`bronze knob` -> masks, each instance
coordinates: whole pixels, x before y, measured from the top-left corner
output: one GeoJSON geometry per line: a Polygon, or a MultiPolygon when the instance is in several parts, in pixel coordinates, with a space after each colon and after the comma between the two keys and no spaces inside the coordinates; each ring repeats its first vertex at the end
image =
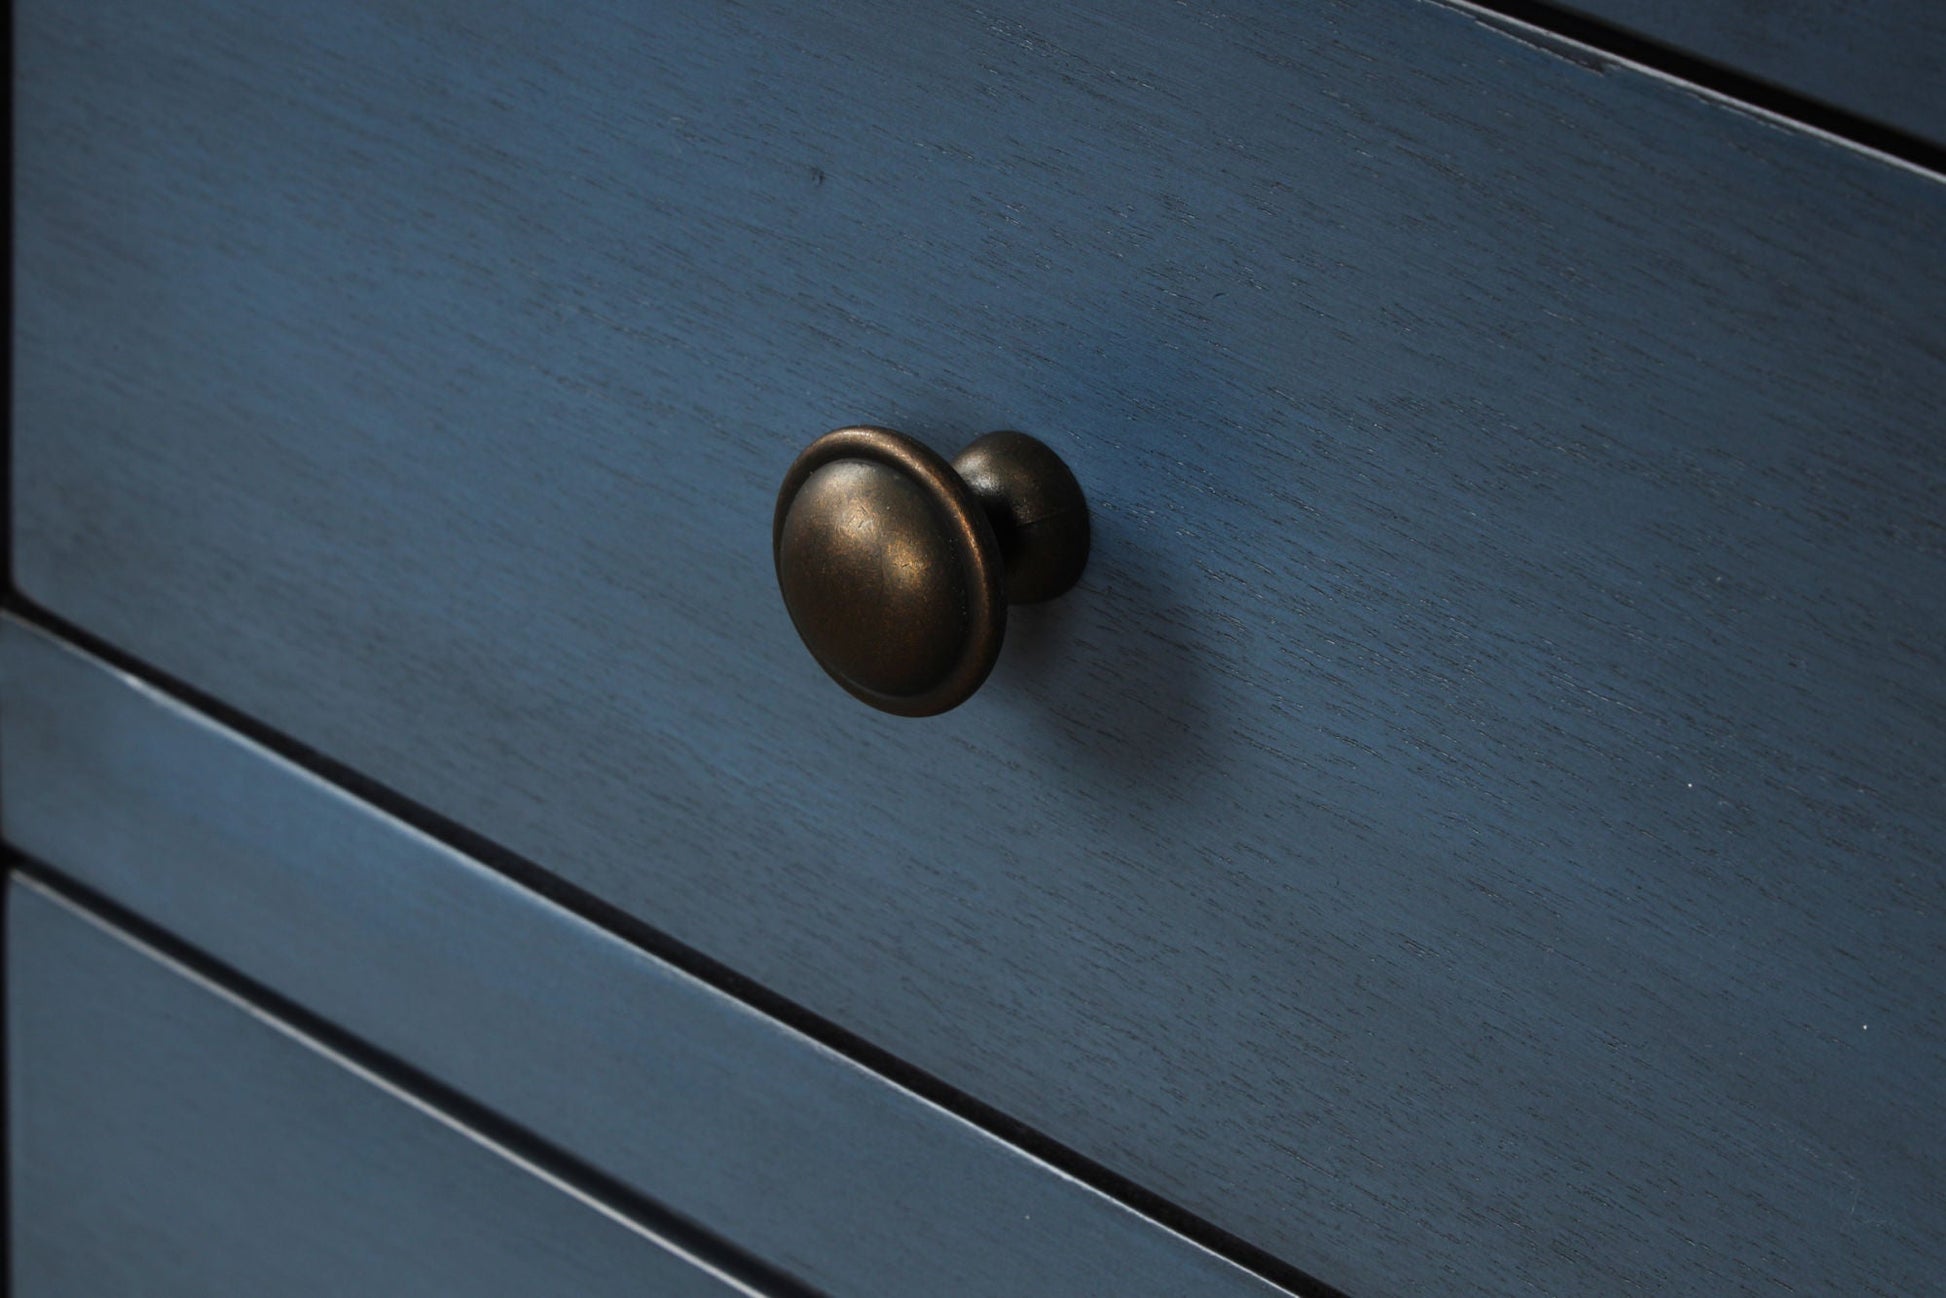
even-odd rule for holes
{"type": "Polygon", "coordinates": [[[850,427],[824,434],[799,456],[782,481],[774,517],[773,550],[779,585],[795,628],[820,665],[852,695],[883,711],[905,716],[936,716],[964,702],[987,679],[1001,648],[1008,604],[1048,600],[1072,587],[1086,565],[1090,538],[1086,500],[1068,467],[1042,442],[1017,432],[993,432],[974,441],[950,464],[914,439],[884,427],[850,427]]]}

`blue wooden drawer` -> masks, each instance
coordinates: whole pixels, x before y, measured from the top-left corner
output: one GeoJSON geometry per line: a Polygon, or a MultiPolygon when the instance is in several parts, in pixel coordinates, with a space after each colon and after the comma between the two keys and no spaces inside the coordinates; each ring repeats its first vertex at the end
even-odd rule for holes
{"type": "MultiPolygon", "coordinates": [[[[1750,116],[1623,67],[1591,67],[1439,4],[909,7],[885,4],[378,6],[233,3],[20,7],[15,577],[32,603],[389,791],[386,800],[619,933],[654,931],[999,1115],[993,1122],[1162,1197],[1205,1226],[1358,1291],[1813,1288],[1890,1293],[1940,1269],[1938,1159],[1913,1143],[1946,1055],[1938,998],[1946,792],[1946,553],[1939,543],[1946,199],[1939,177],[1750,116]],[[966,709],[924,724],[869,715],[825,681],[792,636],[769,571],[771,493],[794,452],[818,431],[867,419],[950,442],[1001,425],[1041,434],[1071,460],[1096,507],[1097,552],[1076,594],[1017,622],[997,675],[966,709]]],[[[8,834],[52,838],[58,827],[10,799],[8,834]]]]}
{"type": "Polygon", "coordinates": [[[342,1295],[665,1295],[669,1298],[724,1298],[768,1292],[719,1271],[541,1174],[510,1152],[396,1092],[287,1026],[222,992],[41,888],[12,880],[7,890],[8,1161],[11,1214],[8,1291],[22,1298],[249,1298],[342,1295]]]}

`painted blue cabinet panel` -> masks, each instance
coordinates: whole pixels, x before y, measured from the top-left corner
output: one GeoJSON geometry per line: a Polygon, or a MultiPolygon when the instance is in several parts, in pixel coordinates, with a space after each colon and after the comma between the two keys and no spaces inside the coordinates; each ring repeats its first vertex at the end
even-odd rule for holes
{"type": "Polygon", "coordinates": [[[1946,190],[1938,179],[1616,67],[1591,67],[1437,4],[906,5],[28,3],[20,5],[15,450],[17,576],[26,596],[1235,1233],[1356,1292],[1817,1289],[1896,1294],[1942,1271],[1938,1157],[1910,1138],[1937,1106],[1946,788],[1946,551],[1942,541],[1946,190]],[[1071,461],[1096,505],[1097,551],[1080,591],[1015,623],[996,678],[961,712],[916,725],[866,713],[825,680],[791,635],[769,572],[770,495],[795,450],[823,429],[866,419],[950,442],[997,425],[1039,433],[1071,461]]]}
{"type": "Polygon", "coordinates": [[[10,1291],[19,1298],[300,1298],[458,1295],[517,1298],[559,1295],[718,1298],[759,1293],[706,1269],[634,1224],[536,1174],[506,1151],[416,1103],[244,1002],[229,996],[41,888],[13,877],[7,895],[8,1158],[11,1214],[10,1291]]]}
{"type": "Polygon", "coordinates": [[[834,1295],[1113,1295],[1117,1298],[1257,1298],[1280,1291],[979,1130],[58,642],[9,620],[0,623],[6,684],[0,787],[9,841],[99,893],[756,1257],[834,1295]]]}

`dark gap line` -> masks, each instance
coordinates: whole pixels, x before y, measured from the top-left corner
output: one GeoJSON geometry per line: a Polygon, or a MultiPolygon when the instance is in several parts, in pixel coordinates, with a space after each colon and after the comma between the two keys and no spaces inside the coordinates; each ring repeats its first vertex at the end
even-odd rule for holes
{"type": "MultiPolygon", "coordinates": [[[[1452,6],[1477,18],[1476,9],[1517,22],[1604,55],[1636,64],[1709,92],[1899,160],[1946,178],[1946,146],[1886,123],[1638,33],[1633,30],[1538,0],[1465,0],[1470,7],[1452,6]]],[[[1562,56],[1586,63],[1587,51],[1561,50],[1562,56]]],[[[1530,39],[1529,32],[1508,31],[1518,39],[1530,39]]]]}
{"type": "Polygon", "coordinates": [[[10,869],[272,1017],[544,1172],[743,1284],[775,1298],[823,1298],[820,1292],[723,1238],[384,1050],[377,1048],[159,926],[41,862],[16,852],[9,852],[10,869]]]}
{"type": "Polygon", "coordinates": [[[998,1109],[692,947],[519,854],[108,643],[26,598],[16,589],[8,591],[4,610],[98,659],[359,800],[500,873],[581,918],[743,1003],[1240,1267],[1303,1298],[1349,1298],[1342,1291],[998,1109]]]}

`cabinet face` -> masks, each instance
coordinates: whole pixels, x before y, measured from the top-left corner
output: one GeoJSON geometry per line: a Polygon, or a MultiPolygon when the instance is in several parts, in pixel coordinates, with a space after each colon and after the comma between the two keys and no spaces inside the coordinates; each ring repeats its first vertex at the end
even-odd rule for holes
{"type": "Polygon", "coordinates": [[[475,1135],[47,892],[14,877],[6,898],[11,1292],[23,1298],[96,1298],[109,1293],[191,1298],[462,1293],[520,1298],[546,1293],[721,1298],[761,1292],[710,1270],[475,1135]]]}
{"type": "Polygon", "coordinates": [[[1870,1293],[1937,1270],[1936,1161],[1908,1139],[1938,1065],[1946,573],[1938,529],[1946,197],[1937,179],[1748,117],[1621,68],[1590,69],[1443,7],[1178,6],[1134,23],[1105,6],[908,12],[894,5],[427,7],[21,5],[15,472],[18,582],[31,599],[1236,1234],[1356,1292],[1479,1287],[1705,1289],[1775,1279],[1870,1293]],[[961,711],[922,724],[868,714],[828,683],[794,640],[768,566],[771,492],[799,445],[860,420],[902,427],[945,447],[998,425],[1042,435],[1074,467],[1096,510],[1095,556],[1078,592],[1015,619],[995,678],[961,711]]]}

